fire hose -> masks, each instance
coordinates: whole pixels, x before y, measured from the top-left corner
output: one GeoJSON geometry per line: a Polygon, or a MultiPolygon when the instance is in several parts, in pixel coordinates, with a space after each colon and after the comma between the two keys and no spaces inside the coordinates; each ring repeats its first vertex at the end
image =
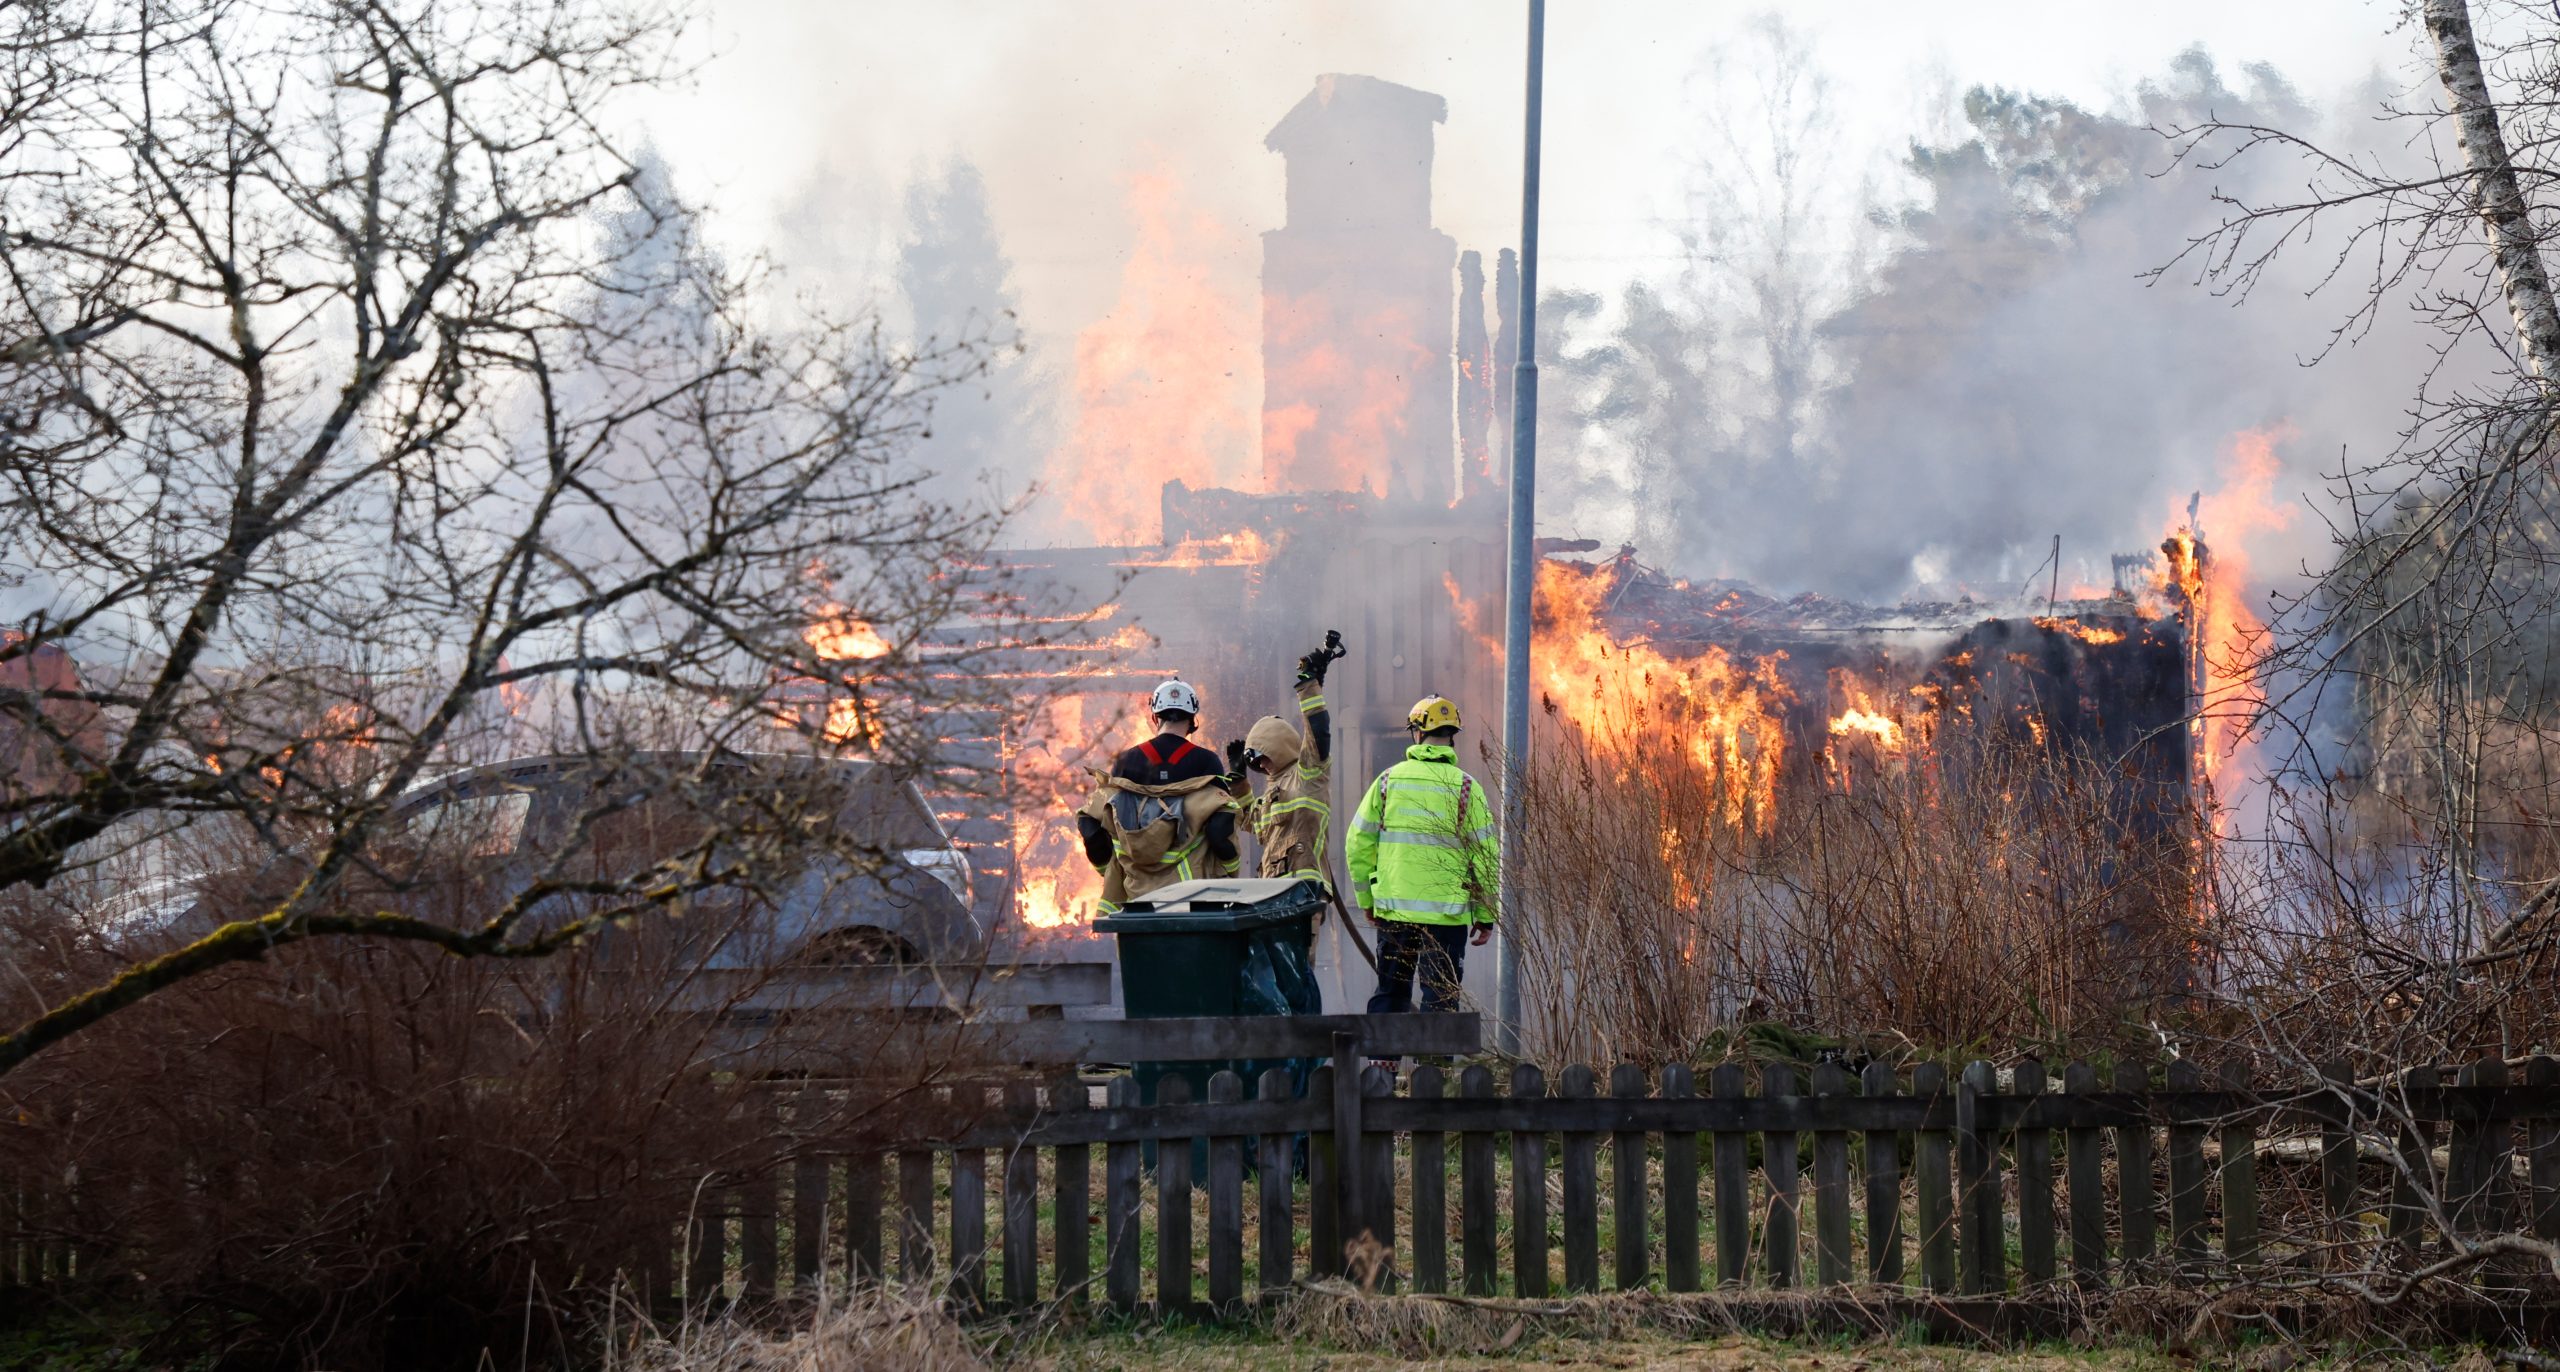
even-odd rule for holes
{"type": "Polygon", "coordinates": [[[1360,931],[1356,920],[1347,908],[1339,892],[1338,885],[1332,879],[1333,871],[1328,860],[1327,868],[1326,893],[1334,909],[1340,916],[1345,930],[1359,953],[1375,974],[1383,975],[1375,955],[1360,931]]]}

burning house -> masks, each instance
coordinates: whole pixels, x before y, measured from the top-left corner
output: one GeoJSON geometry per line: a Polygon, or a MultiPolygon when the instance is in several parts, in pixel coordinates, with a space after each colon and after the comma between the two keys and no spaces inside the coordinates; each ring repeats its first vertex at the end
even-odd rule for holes
{"type": "MultiPolygon", "coordinates": [[[[1025,655],[1018,716],[978,741],[1005,776],[1000,796],[947,796],[945,817],[972,852],[982,910],[1036,935],[1080,929],[1099,889],[1066,817],[1091,784],[1086,770],[1148,733],[1140,702],[1153,682],[1180,673],[1205,692],[1204,738],[1238,737],[1255,716],[1284,709],[1291,662],[1337,627],[1353,649],[1327,685],[1337,741],[1336,846],[1358,788],[1405,747],[1404,710],[1434,691],[1460,700],[1482,744],[1499,737],[1503,523],[1500,464],[1516,277],[1510,252],[1499,253],[1490,330],[1483,259],[1432,226],[1430,176],[1441,98],[1370,77],[1327,76],[1272,129],[1266,145],[1285,159],[1287,222],[1264,235],[1262,491],[1163,486],[1158,544],[1015,551],[1003,559],[1034,616],[1073,622],[1074,643],[1025,655]]],[[[2041,746],[2078,747],[2121,760],[2151,797],[2126,824],[2167,833],[2182,810],[2199,743],[2185,725],[2199,698],[2179,569],[2018,607],[1972,602],[1870,608],[1809,595],[1781,601],[1736,583],[1687,584],[1641,566],[1633,550],[1594,560],[1595,545],[1543,540],[1538,603],[1542,740],[1595,730],[1600,699],[1636,680],[1682,697],[1678,739],[1727,779],[1734,812],[1766,826],[1783,780],[1854,786],[1859,768],[1925,746],[1939,719],[2002,719],[2041,746]]],[[[1366,996],[1355,957],[1329,932],[1317,955],[1332,1006],[1366,996]]]]}

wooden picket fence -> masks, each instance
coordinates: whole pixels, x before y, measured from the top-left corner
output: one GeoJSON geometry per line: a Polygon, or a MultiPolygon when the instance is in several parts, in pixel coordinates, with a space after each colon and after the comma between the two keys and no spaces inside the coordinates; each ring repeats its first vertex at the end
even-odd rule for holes
{"type": "MultiPolygon", "coordinates": [[[[1534,1066],[1419,1067],[1399,1079],[1369,1065],[1371,1055],[1468,1055],[1482,1042],[1475,1015],[1400,1015],[918,1026],[917,1036],[965,1035],[976,1065],[851,1138],[792,1134],[796,1121],[830,1118],[814,1094],[843,1090],[859,1065],[799,1057],[769,1079],[770,1124],[791,1142],[779,1174],[708,1179],[693,1213],[669,1219],[667,1248],[632,1275],[665,1310],[763,1302],[845,1278],[939,1291],[964,1312],[1021,1311],[1056,1301],[1215,1318],[1243,1312],[1310,1277],[1345,1277],[1377,1288],[1541,1298],[1560,1292],[1839,1289],[1998,1304],[2153,1284],[2194,1286],[2429,1262],[2465,1236],[2523,1233],[2560,1243],[2560,1063],[2546,1057],[2357,1080],[2342,1066],[2314,1080],[2261,1081],[2234,1067],[2208,1081],[2194,1063],[2012,1068],[1916,1069],[1721,1065],[1700,1085],[1687,1067],[1564,1070],[1552,1083],[1534,1066]],[[1321,1058],[1312,1072],[1216,1073],[1198,1101],[1177,1076],[1143,1102],[1130,1075],[1091,1076],[1089,1063],[1321,1058]]],[[[78,1275],[79,1255],[35,1237],[45,1197],[21,1190],[0,1217],[0,1287],[78,1275]]],[[[2560,1312],[2549,1278],[2493,1266],[2469,1275],[2508,1308],[2525,1299],[2560,1312]]]]}
{"type": "Polygon", "coordinates": [[[2192,1062],[2122,1065],[2106,1080],[2086,1065],[1940,1068],[1716,1069],[1701,1092],[1687,1067],[1614,1069],[1606,1086],[1580,1066],[1550,1082],[1535,1066],[1444,1072],[1428,1065],[1391,1080],[1347,1034],[1301,1093],[1278,1068],[1250,1083],[1220,1072],[1200,1102],[1174,1077],[1146,1104],[1129,1078],[1028,1080],[949,1087],[890,1140],[804,1140],[787,1207],[769,1178],[691,1224],[682,1286],[660,1289],[670,1302],[769,1298],[781,1290],[779,1226],[787,1219],[795,1283],[836,1264],[856,1278],[942,1289],[961,1310],[990,1312],[1064,1301],[1217,1317],[1316,1275],[1414,1291],[1523,1296],[1640,1289],[1883,1287],[1980,1301],[2155,1283],[2203,1287],[2263,1276],[2425,1260],[2455,1234],[2522,1232],[2560,1241],[2560,1062],[2479,1062],[2446,1081],[2433,1067],[2359,1084],[2340,1067],[2323,1080],[2266,1084],[2235,1068],[2208,1082],[2192,1062]],[[1304,1136],[1305,1177],[1251,1159],[1287,1159],[1304,1136]],[[1205,1140],[1206,1169],[1196,1176],[1192,1141],[1205,1140]]]}

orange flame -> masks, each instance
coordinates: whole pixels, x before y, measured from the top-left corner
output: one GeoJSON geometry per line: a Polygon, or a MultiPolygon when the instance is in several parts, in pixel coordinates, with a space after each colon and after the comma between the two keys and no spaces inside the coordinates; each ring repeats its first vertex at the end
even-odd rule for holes
{"type": "MultiPolygon", "coordinates": [[[[1558,561],[1539,565],[1534,601],[1536,663],[1546,699],[1583,737],[1587,746],[1634,754],[1660,745],[1662,737],[1685,739],[1691,758],[1711,776],[1728,823],[1750,822],[1765,832],[1775,820],[1775,790],[1786,747],[1782,716],[1790,693],[1778,674],[1783,652],[1744,662],[1715,647],[1694,658],[1675,660],[1644,644],[1618,644],[1601,619],[1609,584],[1607,577],[1558,561]]],[[[1443,578],[1468,630],[1498,655],[1501,644],[1485,610],[1465,600],[1453,577],[1443,578]]]]}
{"type": "Polygon", "coordinates": [[[1268,561],[1271,551],[1267,540],[1254,530],[1239,530],[1214,539],[1186,541],[1165,550],[1158,555],[1133,559],[1116,564],[1124,567],[1194,569],[1211,567],[1254,566],[1268,561]]]}
{"type": "Polygon", "coordinates": [[[1091,769],[1124,742],[1142,741],[1155,732],[1140,699],[1115,693],[1059,695],[1044,702],[1024,720],[1006,746],[1016,911],[1025,928],[1042,932],[1075,931],[1091,923],[1097,913],[1103,880],[1086,859],[1071,812],[1082,804],[1094,783],[1091,769]]]}
{"type": "Polygon", "coordinates": [[[1126,186],[1137,235],[1112,312],[1078,336],[1074,358],[1076,414],[1071,435],[1048,459],[1045,486],[1059,497],[1063,514],[1096,542],[1129,544],[1159,519],[1162,486],[1177,477],[1197,486],[1247,487],[1252,436],[1256,303],[1227,285],[1233,263],[1251,259],[1250,245],[1218,218],[1183,203],[1183,190],[1169,171],[1131,175],[1126,186]]]}
{"type": "Polygon", "coordinates": [[[1865,735],[1880,746],[1889,749],[1898,749],[1904,744],[1902,726],[1891,718],[1863,708],[1852,707],[1832,719],[1828,727],[1830,734],[1838,738],[1853,733],[1865,735]]]}
{"type": "Polygon", "coordinates": [[[869,621],[855,616],[842,605],[829,603],[818,609],[819,618],[803,629],[803,636],[819,659],[830,661],[871,660],[888,656],[894,648],[869,621]]]}
{"type": "Polygon", "coordinates": [[[2101,646],[2123,642],[2127,636],[2123,631],[2103,626],[2086,624],[2074,619],[2038,616],[2031,620],[2038,628],[2071,636],[2091,645],[2101,646]]]}
{"type": "Polygon", "coordinates": [[[1341,310],[1336,295],[1321,292],[1305,296],[1267,294],[1264,303],[1268,365],[1265,391],[1277,401],[1264,415],[1262,445],[1264,480],[1275,491],[1383,491],[1382,458],[1404,446],[1414,406],[1414,378],[1430,375],[1433,359],[1419,341],[1428,336],[1405,305],[1373,301],[1357,312],[1341,310]]]}
{"type": "Polygon", "coordinates": [[[2187,619],[2195,718],[2189,723],[2195,754],[2208,795],[2219,789],[2247,747],[2250,729],[2267,700],[2254,668],[2267,628],[2252,608],[2248,541],[2254,536],[2289,527],[2298,511],[2274,497],[2275,483],[2282,465],[2275,448],[2296,435],[2290,424],[2244,432],[2234,438],[2220,488],[2201,497],[2197,519],[2205,541],[2178,510],[2162,546],[2164,557],[2154,589],[2187,619]]]}

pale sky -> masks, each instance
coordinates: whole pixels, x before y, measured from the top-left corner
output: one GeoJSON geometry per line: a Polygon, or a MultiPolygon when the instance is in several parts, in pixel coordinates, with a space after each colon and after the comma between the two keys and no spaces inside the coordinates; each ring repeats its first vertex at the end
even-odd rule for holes
{"type": "MultiPolygon", "coordinates": [[[[1130,238],[1124,176],[1166,173],[1218,234],[1201,249],[1247,290],[1259,265],[1257,235],[1281,218],[1281,165],[1260,139],[1322,72],[1373,74],[1447,96],[1436,171],[1436,220],[1462,246],[1492,250],[1516,241],[1525,5],[1504,0],[1252,0],[1218,4],[1133,0],[902,0],[728,0],[710,5],[700,77],[685,94],[656,98],[638,115],[689,195],[713,207],[715,236],[732,251],[768,250],[798,284],[849,299],[881,288],[908,179],[954,153],[979,164],[1022,292],[1023,323],[1036,348],[1057,345],[1109,309],[1130,238]]],[[[2202,42],[2234,80],[2242,63],[2271,62],[2315,101],[2334,100],[2375,77],[2402,88],[2419,79],[2395,0],[2156,0],[2140,5],[2014,0],[1913,0],[1773,6],[1708,0],[1558,0],[1549,7],[1543,268],[1546,284],[1608,290],[1632,275],[1672,271],[1689,187],[1702,55],[1773,9],[1809,36],[1858,166],[1885,176],[1904,140],[1944,119],[1947,93],[1986,82],[2111,108],[2184,49],[2202,42]]]]}

